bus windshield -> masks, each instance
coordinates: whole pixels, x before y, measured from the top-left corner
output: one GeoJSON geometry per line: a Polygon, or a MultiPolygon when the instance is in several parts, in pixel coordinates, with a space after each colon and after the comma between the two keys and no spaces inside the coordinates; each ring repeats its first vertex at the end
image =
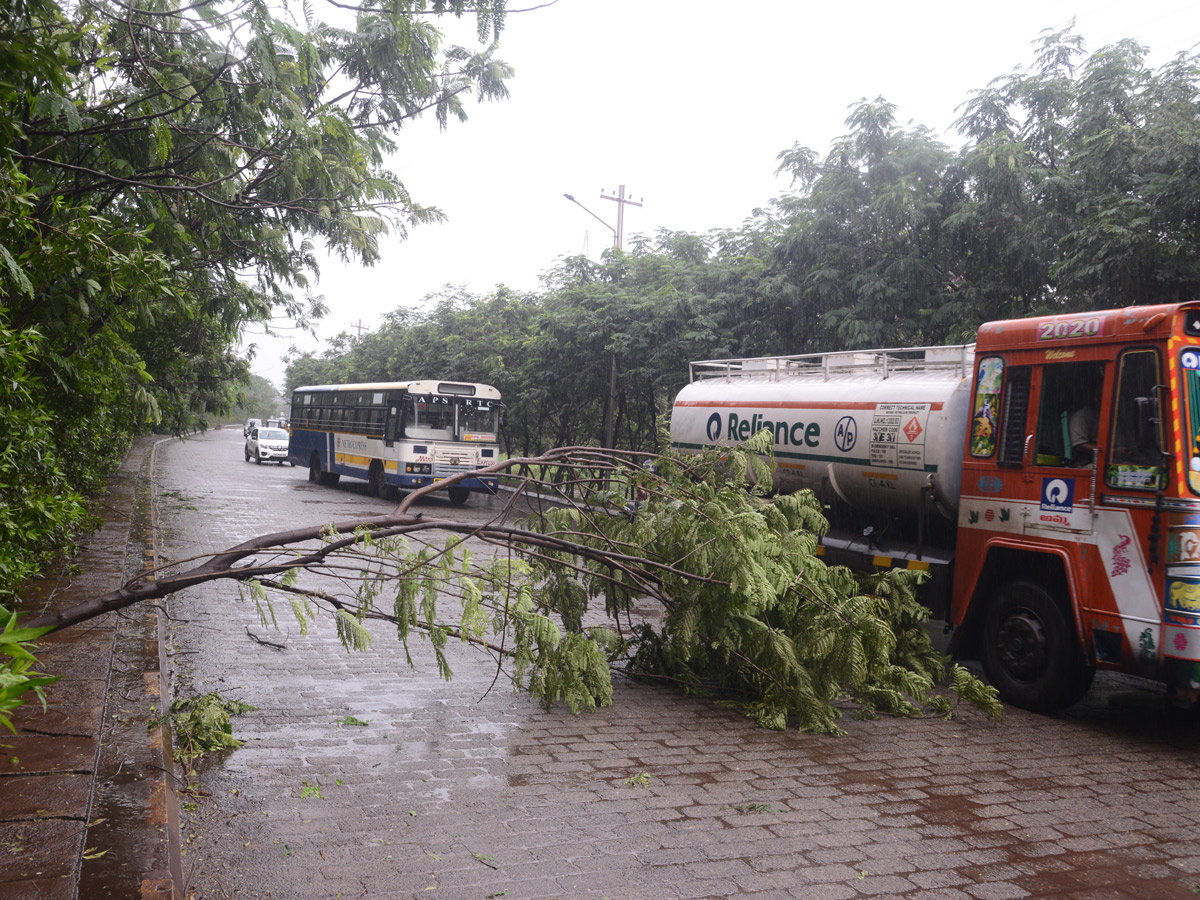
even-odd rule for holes
{"type": "Polygon", "coordinates": [[[413,395],[408,398],[408,411],[406,433],[408,437],[429,440],[455,440],[455,402],[450,398],[433,395],[413,395]]]}
{"type": "Polygon", "coordinates": [[[498,408],[496,403],[484,400],[465,400],[459,412],[459,433],[463,440],[495,440],[498,429],[498,408]]]}
{"type": "Polygon", "coordinates": [[[405,431],[407,437],[422,440],[495,440],[498,427],[499,404],[494,401],[468,398],[447,397],[434,394],[412,395],[407,398],[407,419],[405,431]]]}

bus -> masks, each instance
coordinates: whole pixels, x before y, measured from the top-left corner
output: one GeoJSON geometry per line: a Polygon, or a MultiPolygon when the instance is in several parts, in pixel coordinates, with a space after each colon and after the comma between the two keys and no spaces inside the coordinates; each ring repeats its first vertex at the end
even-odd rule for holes
{"type": "MultiPolygon", "coordinates": [[[[498,389],[485,384],[424,380],[420,381],[300,386],[292,392],[288,456],[293,465],[308,466],[310,481],[326,486],[336,485],[342,475],[365,480],[369,495],[383,498],[436,483],[458,474],[491,466],[500,460],[497,439],[502,402],[498,389]]],[[[496,475],[460,479],[447,489],[448,500],[455,505],[465,504],[471,492],[495,493],[499,482],[496,475]]]]}

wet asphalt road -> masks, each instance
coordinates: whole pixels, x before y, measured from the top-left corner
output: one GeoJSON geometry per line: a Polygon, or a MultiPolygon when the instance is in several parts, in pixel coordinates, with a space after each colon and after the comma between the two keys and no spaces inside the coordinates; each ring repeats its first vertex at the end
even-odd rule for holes
{"type": "MultiPolygon", "coordinates": [[[[763,732],[735,711],[654,687],[617,682],[613,707],[577,717],[511,693],[488,657],[454,644],[450,650],[454,681],[441,681],[425,644],[414,640],[414,671],[388,627],[373,628],[374,648],[348,656],[324,615],[305,638],[281,603],[278,632],[260,625],[254,606],[229,585],[207,585],[171,599],[173,681],[179,695],[215,690],[258,708],[234,720],[234,732],[246,745],[200,767],[201,796],[183,801],[183,870],[189,896],[197,898],[344,898],[453,900],[606,898],[623,900],[724,897],[818,899],[896,897],[947,900],[1186,898],[1200,891],[1200,730],[1165,716],[1160,697],[1134,682],[1102,677],[1084,703],[1062,716],[1045,718],[1011,708],[998,727],[969,712],[955,721],[844,720],[844,737],[763,732]]],[[[332,489],[308,484],[306,470],[243,463],[241,430],[223,430],[159,448],[156,474],[160,553],[176,561],[232,545],[258,533],[391,510],[352,481],[332,489]]],[[[477,519],[494,514],[501,500],[473,497],[463,515],[477,519]]],[[[429,514],[451,514],[449,505],[433,499],[429,514]]]]}

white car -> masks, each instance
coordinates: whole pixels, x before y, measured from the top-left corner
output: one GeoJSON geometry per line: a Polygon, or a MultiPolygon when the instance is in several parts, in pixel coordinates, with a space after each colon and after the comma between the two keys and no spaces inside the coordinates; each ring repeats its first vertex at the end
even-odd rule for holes
{"type": "Polygon", "coordinates": [[[259,464],[265,461],[289,462],[292,466],[296,465],[288,459],[288,451],[289,435],[285,429],[260,427],[252,429],[245,443],[244,457],[247,463],[252,459],[259,464]]]}

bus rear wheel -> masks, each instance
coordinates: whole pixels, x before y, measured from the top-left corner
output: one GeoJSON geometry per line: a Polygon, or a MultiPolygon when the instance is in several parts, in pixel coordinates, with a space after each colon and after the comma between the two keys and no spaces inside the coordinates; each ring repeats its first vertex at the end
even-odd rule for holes
{"type": "Polygon", "coordinates": [[[1049,713],[1064,709],[1081,699],[1090,686],[1094,670],[1085,665],[1082,653],[1064,606],[1041,586],[1024,580],[1013,580],[1002,586],[988,609],[983,628],[983,665],[988,678],[1003,701],[1034,712],[1049,713]]]}
{"type": "Polygon", "coordinates": [[[447,489],[449,501],[452,505],[457,506],[465,505],[470,495],[470,489],[456,486],[447,489]]]}
{"type": "Polygon", "coordinates": [[[322,470],[319,455],[314,452],[310,458],[309,471],[309,481],[324,486],[337,486],[340,476],[338,473],[326,472],[322,470]]]}

